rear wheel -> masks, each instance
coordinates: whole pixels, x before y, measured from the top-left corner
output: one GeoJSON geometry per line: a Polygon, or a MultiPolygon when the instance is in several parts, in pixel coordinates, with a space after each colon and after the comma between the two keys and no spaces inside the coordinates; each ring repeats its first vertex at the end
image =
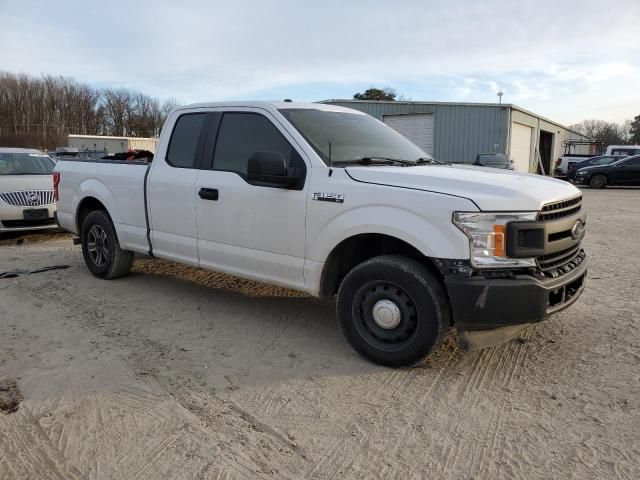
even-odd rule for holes
{"type": "Polygon", "coordinates": [[[448,330],[450,315],[448,301],[443,288],[435,277],[419,263],[406,257],[392,255],[376,257],[357,266],[345,277],[338,292],[337,311],[343,333],[353,348],[365,357],[378,364],[397,367],[411,365],[423,359],[435,349],[448,330]]]}
{"type": "Polygon", "coordinates": [[[131,269],[134,257],[133,252],[121,249],[114,227],[107,213],[101,210],[97,210],[89,213],[83,221],[81,234],[83,257],[88,268],[95,276],[105,279],[114,279],[128,274],[131,269]]]}
{"type": "Polygon", "coordinates": [[[598,189],[602,189],[606,187],[607,183],[607,179],[604,175],[600,174],[596,174],[591,177],[589,184],[591,188],[598,189]]]}

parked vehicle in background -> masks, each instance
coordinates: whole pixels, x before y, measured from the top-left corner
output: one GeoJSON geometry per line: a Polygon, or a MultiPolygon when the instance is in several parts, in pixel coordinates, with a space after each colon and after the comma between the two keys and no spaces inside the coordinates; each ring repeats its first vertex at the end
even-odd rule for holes
{"type": "Polygon", "coordinates": [[[508,158],[506,154],[502,153],[481,153],[477,155],[473,165],[495,168],[514,170],[514,165],[513,161],[508,158]]]}
{"type": "Polygon", "coordinates": [[[564,150],[564,155],[557,159],[554,172],[553,173],[555,177],[564,179],[566,178],[571,164],[596,156],[604,155],[605,143],[597,141],[575,140],[566,140],[563,142],[564,150]]]}
{"type": "Polygon", "coordinates": [[[53,193],[53,170],[56,164],[49,156],[39,150],[12,148],[0,148],[0,232],[57,228],[55,217],[56,208],[53,193]]]}
{"type": "Polygon", "coordinates": [[[640,145],[611,145],[607,147],[605,155],[624,156],[631,156],[640,155],[640,145]]]}
{"type": "Polygon", "coordinates": [[[640,186],[640,155],[630,157],[625,157],[615,162],[608,165],[591,166],[579,169],[576,173],[574,182],[579,185],[588,185],[593,188],[600,189],[609,186],[640,186]]]}
{"type": "Polygon", "coordinates": [[[579,190],[569,183],[528,174],[440,163],[390,127],[361,112],[331,105],[282,102],[223,102],[182,107],[172,112],[164,125],[153,162],[105,160],[93,161],[61,160],[56,167],[59,223],[63,229],[79,234],[85,263],[94,275],[109,280],[129,273],[135,252],[300,290],[321,298],[337,297],[337,313],[343,332],[354,349],[376,363],[392,366],[411,365],[438,347],[452,325],[456,327],[463,345],[479,347],[497,344],[574,303],[582,293],[587,271],[586,255],[581,246],[586,218],[579,190]]]}
{"type": "Polygon", "coordinates": [[[583,168],[590,166],[601,165],[608,165],[621,159],[619,156],[605,156],[600,156],[592,157],[588,159],[570,163],[567,175],[567,179],[571,181],[575,179],[575,175],[578,169],[583,168]]]}

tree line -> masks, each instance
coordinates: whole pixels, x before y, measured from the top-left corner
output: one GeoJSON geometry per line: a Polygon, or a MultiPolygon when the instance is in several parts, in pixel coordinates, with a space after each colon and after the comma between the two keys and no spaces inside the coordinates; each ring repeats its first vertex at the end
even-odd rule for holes
{"type": "Polygon", "coordinates": [[[640,114],[632,120],[627,120],[622,124],[594,119],[584,120],[569,127],[595,140],[603,142],[607,145],[630,144],[640,144],[640,114]]]}
{"type": "Polygon", "coordinates": [[[0,72],[0,147],[25,147],[45,149],[53,149],[67,144],[67,134],[157,137],[168,114],[176,105],[174,99],[162,102],[143,93],[123,88],[107,88],[97,89],[68,77],[48,75],[37,76],[0,72]]]}

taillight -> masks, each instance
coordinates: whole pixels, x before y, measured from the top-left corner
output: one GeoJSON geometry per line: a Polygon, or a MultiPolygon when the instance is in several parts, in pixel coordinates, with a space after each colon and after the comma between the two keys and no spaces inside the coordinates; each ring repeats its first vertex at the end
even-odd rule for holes
{"type": "Polygon", "coordinates": [[[562,158],[558,158],[556,164],[556,166],[560,166],[561,162],[562,162],[562,158]]]}
{"type": "Polygon", "coordinates": [[[61,177],[60,173],[58,172],[54,172],[53,175],[54,198],[54,201],[58,202],[59,196],[59,185],[61,177]]]}

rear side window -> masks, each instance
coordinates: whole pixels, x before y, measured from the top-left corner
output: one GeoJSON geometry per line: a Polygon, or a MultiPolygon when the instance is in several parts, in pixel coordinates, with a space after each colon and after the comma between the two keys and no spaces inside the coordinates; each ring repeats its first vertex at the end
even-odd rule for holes
{"type": "Polygon", "coordinates": [[[178,118],[171,136],[166,159],[168,163],[172,166],[180,168],[196,168],[197,163],[196,154],[198,150],[198,144],[204,123],[206,114],[202,113],[196,113],[192,114],[184,114],[178,118]]]}
{"type": "Polygon", "coordinates": [[[625,166],[640,166],[640,158],[634,158],[626,161],[624,163],[625,166]]]}
{"type": "Polygon", "coordinates": [[[235,172],[245,177],[247,173],[248,160],[254,153],[262,151],[273,151],[281,153],[287,163],[287,167],[304,167],[304,163],[298,154],[275,126],[263,115],[248,113],[234,113],[224,113],[218,135],[213,162],[213,169],[218,170],[235,172]]]}

